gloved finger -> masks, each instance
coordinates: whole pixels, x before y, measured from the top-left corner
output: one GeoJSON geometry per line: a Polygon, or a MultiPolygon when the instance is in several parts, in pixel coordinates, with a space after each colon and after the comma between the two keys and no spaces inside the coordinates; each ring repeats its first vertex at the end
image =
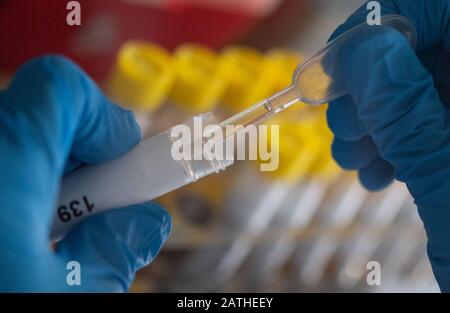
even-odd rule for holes
{"type": "Polygon", "coordinates": [[[48,63],[56,78],[66,82],[65,88],[80,98],[80,101],[85,103],[80,105],[80,111],[75,127],[75,131],[70,153],[70,157],[84,163],[101,163],[115,158],[123,154],[140,141],[141,137],[140,129],[136,121],[132,112],[123,109],[108,100],[99,89],[97,85],[76,65],[67,59],[59,57],[48,57],[48,63]]]}
{"type": "Polygon", "coordinates": [[[63,262],[76,261],[80,264],[81,272],[81,286],[72,288],[76,290],[99,292],[122,292],[128,290],[133,280],[136,271],[150,263],[156,256],[171,232],[171,220],[166,210],[154,203],[149,203],[111,211],[93,216],[77,225],[56,247],[56,253],[63,262]]]}
{"type": "MultiPolygon", "coordinates": [[[[392,14],[398,14],[410,18],[417,32],[418,37],[417,48],[418,51],[428,49],[442,43],[444,48],[450,52],[450,28],[447,27],[450,17],[450,3],[446,0],[439,0],[435,1],[423,0],[409,1],[411,0],[377,0],[381,7],[381,15],[392,14]]],[[[362,23],[366,22],[369,12],[367,8],[368,1],[363,5],[350,16],[345,23],[339,26],[331,36],[330,40],[334,39],[346,31],[362,23]]]]}
{"type": "Polygon", "coordinates": [[[347,95],[339,98],[337,100],[330,102],[327,111],[327,119],[328,125],[330,129],[334,134],[338,138],[342,140],[349,141],[355,141],[360,139],[367,135],[367,131],[365,127],[358,117],[355,105],[351,97],[347,95]]]}
{"type": "Polygon", "coordinates": [[[359,179],[362,185],[367,189],[371,191],[378,191],[383,189],[388,186],[392,182],[394,178],[393,166],[378,156],[369,165],[364,168],[360,169],[358,172],[359,179]]]}
{"type": "MultiPolygon", "coordinates": [[[[96,84],[86,76],[80,73],[80,77],[86,80],[84,84],[86,94],[90,95],[91,104],[85,107],[85,112],[80,117],[72,146],[71,157],[85,163],[101,163],[116,158],[129,150],[141,140],[141,132],[139,127],[132,112],[123,109],[107,100],[105,96],[100,92],[96,84]]],[[[69,67],[64,69],[70,71],[69,67]]]]}
{"type": "Polygon", "coordinates": [[[118,157],[140,141],[140,131],[131,113],[123,110],[107,101],[95,85],[76,65],[61,57],[42,57],[29,62],[19,69],[9,87],[2,94],[0,100],[0,144],[8,153],[0,155],[0,170],[3,178],[9,182],[2,190],[6,200],[2,203],[8,210],[1,211],[6,236],[32,245],[41,246],[48,241],[48,233],[54,214],[54,210],[60,179],[70,155],[79,161],[94,163],[118,157]],[[9,196],[8,189],[15,192],[14,197],[9,196]],[[18,216],[22,217],[20,221],[10,222],[18,216]]]}
{"type": "Polygon", "coordinates": [[[115,158],[127,151],[140,140],[141,136],[139,127],[136,122],[132,113],[122,109],[108,100],[102,93],[97,86],[78,66],[63,57],[49,56],[35,59],[24,65],[16,74],[8,90],[9,99],[8,103],[15,112],[25,112],[37,125],[32,125],[44,129],[39,139],[47,151],[64,156],[64,152],[83,162],[90,163],[101,162],[115,158]],[[33,106],[28,104],[33,100],[33,106]]]}
{"type": "Polygon", "coordinates": [[[374,160],[378,157],[378,150],[377,148],[369,136],[367,136],[357,141],[345,141],[335,138],[332,144],[332,156],[341,167],[348,170],[358,170],[366,167],[374,160]]]}

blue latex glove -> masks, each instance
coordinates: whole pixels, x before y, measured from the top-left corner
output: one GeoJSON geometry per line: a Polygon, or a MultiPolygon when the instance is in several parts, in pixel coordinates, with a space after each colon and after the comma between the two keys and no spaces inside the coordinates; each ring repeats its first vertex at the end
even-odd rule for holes
{"type": "Polygon", "coordinates": [[[100,163],[120,156],[141,140],[140,130],[131,112],[122,109],[107,100],[92,81],[75,65],[62,57],[43,57],[29,62],[19,70],[8,89],[0,92],[0,171],[1,175],[0,202],[0,291],[78,291],[111,292],[128,290],[136,271],[146,265],[156,256],[171,230],[171,220],[165,210],[155,204],[144,204],[93,216],[78,225],[57,246],[54,252],[49,245],[49,233],[55,214],[55,209],[61,178],[64,174],[84,163],[100,163]],[[66,268],[68,261],[77,261],[81,266],[81,286],[67,286],[66,277],[69,272],[66,268]]]}
{"type": "MultiPolygon", "coordinates": [[[[377,190],[387,186],[394,178],[406,183],[414,199],[425,226],[428,238],[428,255],[441,290],[450,292],[450,114],[448,108],[450,101],[450,0],[381,0],[382,14],[401,14],[411,19],[418,33],[418,45],[415,52],[403,36],[394,30],[376,26],[342,51],[341,65],[349,70],[339,78],[346,84],[349,94],[330,104],[327,115],[330,128],[336,135],[331,151],[338,163],[346,169],[358,170],[361,183],[370,190],[377,190]]],[[[364,5],[338,28],[332,38],[358,24],[366,21],[367,11],[364,5]]]]}

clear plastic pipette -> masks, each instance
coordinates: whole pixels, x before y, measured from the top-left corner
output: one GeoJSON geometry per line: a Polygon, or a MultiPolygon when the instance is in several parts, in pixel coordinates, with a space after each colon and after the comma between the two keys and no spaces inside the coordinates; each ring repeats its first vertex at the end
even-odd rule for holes
{"type": "MultiPolygon", "coordinates": [[[[66,176],[63,180],[51,237],[57,239],[65,235],[72,226],[90,215],[115,208],[123,207],[148,201],[206,176],[224,169],[232,164],[234,160],[213,160],[197,159],[195,154],[191,160],[174,160],[171,156],[171,149],[174,143],[169,130],[143,141],[124,156],[103,164],[84,166],[66,176]],[[73,215],[74,210],[79,214],[73,215]]],[[[339,59],[337,55],[352,36],[370,27],[366,22],[351,29],[330,42],[297,68],[293,77],[293,85],[218,124],[222,129],[228,125],[245,127],[254,124],[258,124],[285,110],[297,102],[302,102],[313,105],[324,104],[348,93],[344,84],[338,80],[339,73],[333,72],[338,68],[337,63],[339,59]],[[326,68],[322,65],[326,59],[326,68]]],[[[407,18],[399,15],[386,15],[381,18],[382,25],[394,28],[405,36],[414,47],[416,42],[416,34],[413,26],[407,18]]],[[[222,145],[243,128],[233,127],[233,132],[225,131],[222,145]]],[[[214,124],[215,120],[212,113],[200,115],[209,124],[214,124]]],[[[202,138],[193,138],[191,143],[203,140],[202,138]]]]}
{"type": "MultiPolygon", "coordinates": [[[[319,50],[303,63],[296,68],[293,77],[293,82],[291,86],[260,102],[224,121],[219,125],[240,125],[244,126],[252,124],[258,124],[285,110],[297,102],[301,102],[312,105],[320,105],[325,104],[342,96],[348,93],[344,84],[338,80],[332,78],[340,78],[339,68],[336,63],[340,60],[337,55],[346,43],[356,34],[365,31],[372,26],[366,23],[362,23],[339,36],[319,50]]],[[[416,33],[414,27],[408,18],[400,15],[386,15],[381,17],[381,24],[395,29],[405,36],[413,48],[416,44],[416,33]]]]}

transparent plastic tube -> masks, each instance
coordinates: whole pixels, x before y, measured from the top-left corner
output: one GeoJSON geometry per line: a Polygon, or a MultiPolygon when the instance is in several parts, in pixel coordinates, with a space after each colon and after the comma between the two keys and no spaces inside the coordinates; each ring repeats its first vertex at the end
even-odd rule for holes
{"type": "MultiPolygon", "coordinates": [[[[296,69],[293,78],[293,85],[300,100],[305,103],[313,105],[319,105],[327,103],[340,97],[348,93],[345,84],[338,79],[346,69],[341,67],[339,63],[339,54],[344,46],[355,36],[367,31],[371,28],[380,26],[371,26],[365,22],[342,34],[330,42],[312,56],[296,69]]],[[[389,27],[394,29],[401,33],[409,42],[414,49],[417,43],[417,35],[414,26],[408,18],[400,15],[386,15],[381,17],[381,25],[385,27],[389,27]]]]}
{"type": "MultiPolygon", "coordinates": [[[[297,102],[302,102],[313,105],[319,105],[327,103],[340,97],[348,93],[345,86],[341,81],[332,78],[340,77],[338,71],[345,70],[340,68],[338,62],[339,61],[338,54],[346,43],[357,34],[368,30],[371,26],[366,23],[362,23],[339,36],[324,46],[303,63],[296,68],[293,77],[293,81],[291,86],[262,101],[243,111],[222,123],[223,124],[245,125],[259,123],[277,114],[282,112],[297,102]]],[[[400,15],[386,15],[381,17],[381,24],[386,27],[390,27],[398,31],[405,36],[413,48],[416,46],[417,35],[414,27],[408,18],[400,15]]]]}
{"type": "MultiPolygon", "coordinates": [[[[145,140],[120,158],[98,165],[87,165],[67,175],[63,180],[55,220],[51,234],[51,239],[56,240],[65,235],[75,224],[92,215],[110,209],[124,207],[148,201],[178,188],[196,181],[204,176],[221,171],[232,164],[234,160],[224,160],[197,158],[192,149],[192,158],[177,161],[172,157],[171,150],[174,141],[170,129],[145,140]]],[[[203,125],[210,125],[216,122],[213,114],[207,113],[196,117],[201,118],[203,125]]],[[[190,145],[194,145],[196,141],[203,141],[202,137],[196,136],[193,127],[193,118],[185,125],[190,127],[193,136],[190,145]]]]}

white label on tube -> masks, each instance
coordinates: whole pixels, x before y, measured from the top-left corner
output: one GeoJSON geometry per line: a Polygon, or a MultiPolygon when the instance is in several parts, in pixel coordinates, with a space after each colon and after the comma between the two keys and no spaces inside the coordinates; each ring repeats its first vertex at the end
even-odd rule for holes
{"type": "Polygon", "coordinates": [[[102,164],[85,166],[67,175],[63,180],[58,205],[56,209],[56,215],[50,239],[57,239],[66,234],[75,224],[92,215],[109,209],[120,208],[148,201],[168,192],[178,188],[190,182],[190,178],[186,173],[181,163],[171,158],[171,147],[172,143],[169,132],[164,132],[142,142],[122,157],[102,164]]]}

